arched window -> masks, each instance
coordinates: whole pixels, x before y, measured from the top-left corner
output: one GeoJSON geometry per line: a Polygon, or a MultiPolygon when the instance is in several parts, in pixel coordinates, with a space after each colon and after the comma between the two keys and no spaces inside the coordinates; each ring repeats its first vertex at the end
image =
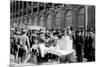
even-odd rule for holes
{"type": "Polygon", "coordinates": [[[14,20],[10,19],[10,27],[13,27],[13,21],[14,20]]]}
{"type": "Polygon", "coordinates": [[[18,25],[16,20],[13,20],[11,21],[12,27],[17,27],[17,25],[18,25]]]}
{"type": "Polygon", "coordinates": [[[32,18],[30,18],[29,20],[29,24],[30,26],[32,22],[32,18]]]}
{"type": "Polygon", "coordinates": [[[31,25],[34,25],[34,17],[30,17],[32,18],[29,20],[29,23],[31,23],[31,25]]]}
{"type": "Polygon", "coordinates": [[[20,19],[17,19],[16,21],[18,26],[21,24],[20,21],[21,23],[20,19]]]}
{"type": "Polygon", "coordinates": [[[20,25],[23,25],[22,19],[20,19],[20,25]]]}
{"type": "Polygon", "coordinates": [[[78,16],[78,23],[79,27],[84,27],[84,21],[85,23],[84,16],[84,8],[80,8],[82,9],[79,9],[78,16]]]}
{"type": "Polygon", "coordinates": [[[40,17],[40,24],[39,22],[40,26],[42,26],[43,28],[44,24],[43,17],[44,16],[40,17]]]}
{"type": "Polygon", "coordinates": [[[35,17],[34,21],[34,25],[38,26],[37,25],[37,18],[35,17]]]}
{"type": "Polygon", "coordinates": [[[51,15],[48,15],[47,18],[47,28],[51,28],[51,15]]]}
{"type": "Polygon", "coordinates": [[[72,27],[72,11],[68,11],[66,14],[66,25],[67,27],[70,26],[72,27]]]}
{"type": "Polygon", "coordinates": [[[19,22],[20,22],[19,27],[20,28],[24,28],[25,27],[23,22],[23,18],[20,17],[19,22]]]}
{"type": "Polygon", "coordinates": [[[61,13],[57,13],[56,16],[56,21],[55,19],[56,27],[59,28],[61,24],[61,13]]]}
{"type": "Polygon", "coordinates": [[[24,22],[22,23],[27,24],[27,22],[26,18],[24,18],[24,22]]]}

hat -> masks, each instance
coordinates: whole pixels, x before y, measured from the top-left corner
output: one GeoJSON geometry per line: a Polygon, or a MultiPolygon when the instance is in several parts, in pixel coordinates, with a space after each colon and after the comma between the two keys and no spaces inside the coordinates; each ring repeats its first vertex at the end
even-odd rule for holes
{"type": "Polygon", "coordinates": [[[68,26],[67,29],[70,29],[70,26],[68,26]]]}
{"type": "Polygon", "coordinates": [[[60,32],[56,32],[52,35],[58,35],[59,33],[60,32]]]}
{"type": "Polygon", "coordinates": [[[20,35],[22,33],[18,31],[15,33],[20,35]]]}
{"type": "Polygon", "coordinates": [[[29,31],[25,29],[22,31],[26,32],[29,31]]]}
{"type": "Polygon", "coordinates": [[[38,43],[38,40],[35,40],[35,43],[38,43]]]}
{"type": "Polygon", "coordinates": [[[11,30],[15,30],[15,28],[11,28],[11,30]]]}

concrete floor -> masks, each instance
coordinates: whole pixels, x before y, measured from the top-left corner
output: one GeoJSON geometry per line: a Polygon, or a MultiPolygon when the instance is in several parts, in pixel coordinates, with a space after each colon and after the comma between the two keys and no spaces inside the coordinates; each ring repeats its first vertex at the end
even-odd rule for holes
{"type": "MultiPolygon", "coordinates": [[[[37,64],[28,62],[21,64],[17,64],[15,60],[14,62],[14,56],[12,54],[11,56],[10,60],[11,59],[10,63],[10,67],[22,67],[26,66],[24,67],[29,66],[33,66],[37,64]]],[[[50,60],[47,62],[39,64],[42,65],[49,65],[53,64],[57,64],[59,63],[53,60],[52,61],[50,60]]],[[[85,58],[84,57],[83,62],[86,62],[88,60],[85,58]]],[[[68,63],[67,61],[66,63],[68,63]]]]}

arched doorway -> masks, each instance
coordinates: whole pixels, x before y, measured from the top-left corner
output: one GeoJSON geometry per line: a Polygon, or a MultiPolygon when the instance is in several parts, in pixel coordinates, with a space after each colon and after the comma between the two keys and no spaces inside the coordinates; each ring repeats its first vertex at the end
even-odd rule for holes
{"type": "Polygon", "coordinates": [[[40,24],[39,22],[40,26],[44,27],[43,15],[42,17],[41,15],[40,20],[40,24]]]}
{"type": "Polygon", "coordinates": [[[51,27],[51,15],[48,15],[47,18],[47,28],[50,29],[51,27]]]}
{"type": "Polygon", "coordinates": [[[55,23],[57,28],[60,28],[61,24],[61,13],[57,13],[56,16],[55,23]]]}
{"type": "Polygon", "coordinates": [[[15,22],[17,23],[17,25],[18,27],[21,23],[20,19],[18,17],[15,22]]]}
{"type": "Polygon", "coordinates": [[[18,25],[17,21],[14,19],[12,19],[11,24],[12,22],[12,27],[17,27],[18,25]]]}
{"type": "Polygon", "coordinates": [[[71,28],[72,26],[72,11],[70,9],[68,12],[67,10],[66,17],[66,27],[70,26],[71,28]]]}
{"type": "Polygon", "coordinates": [[[34,21],[34,25],[37,26],[37,18],[35,17],[34,21]]]}
{"type": "Polygon", "coordinates": [[[24,18],[24,22],[22,22],[26,25],[27,25],[27,21],[25,16],[24,18]]]}
{"type": "Polygon", "coordinates": [[[34,17],[32,17],[31,20],[31,25],[34,25],[34,17]]]}
{"type": "Polygon", "coordinates": [[[84,8],[80,8],[78,14],[78,27],[80,28],[84,28],[85,18],[84,16],[86,15],[84,15],[85,11],[84,13],[84,8]]]}
{"type": "Polygon", "coordinates": [[[31,25],[32,23],[32,18],[29,18],[29,23],[27,24],[31,25]]]}

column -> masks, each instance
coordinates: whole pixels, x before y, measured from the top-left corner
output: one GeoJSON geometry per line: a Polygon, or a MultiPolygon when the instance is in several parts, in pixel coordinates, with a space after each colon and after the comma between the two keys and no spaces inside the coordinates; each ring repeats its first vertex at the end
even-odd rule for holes
{"type": "Polygon", "coordinates": [[[37,25],[39,25],[39,10],[40,12],[39,7],[39,1],[37,4],[37,25]]]}
{"type": "Polygon", "coordinates": [[[9,19],[13,19],[13,4],[12,0],[10,2],[11,11],[10,16],[11,18],[9,19]]]}
{"type": "Polygon", "coordinates": [[[38,14],[40,10],[39,7],[39,1],[37,4],[37,12],[38,14]]]}
{"type": "Polygon", "coordinates": [[[22,1],[22,16],[24,16],[24,1],[22,1]]]}
{"type": "Polygon", "coordinates": [[[61,18],[62,16],[61,21],[61,28],[65,28],[66,27],[66,23],[65,19],[66,19],[65,15],[65,11],[64,6],[65,8],[64,3],[61,8],[61,18]]]}
{"type": "Polygon", "coordinates": [[[34,2],[32,2],[32,25],[34,25],[34,2]]]}
{"type": "Polygon", "coordinates": [[[21,12],[20,7],[20,1],[17,1],[18,5],[17,3],[18,9],[17,14],[18,12],[20,17],[21,16],[20,13],[21,12]]]}
{"type": "Polygon", "coordinates": [[[34,6],[32,1],[31,6],[31,14],[33,14],[33,7],[34,9],[33,5],[34,6]]]}
{"type": "Polygon", "coordinates": [[[28,1],[26,1],[26,25],[28,25],[28,19],[29,21],[28,16],[28,1]]]}
{"type": "Polygon", "coordinates": [[[54,9],[55,5],[56,4],[52,3],[52,9],[54,9]]]}
{"type": "Polygon", "coordinates": [[[51,23],[51,27],[54,28],[55,28],[55,24],[56,26],[55,21],[55,15],[54,8],[55,6],[54,5],[56,4],[52,3],[52,14],[51,23]]]}
{"type": "Polygon", "coordinates": [[[44,27],[47,27],[46,18],[47,18],[46,15],[46,3],[44,3],[44,20],[43,18],[44,22],[44,27]]]}
{"type": "Polygon", "coordinates": [[[73,18],[72,25],[74,30],[76,31],[78,28],[78,9],[77,8],[73,8],[73,18]]]}
{"type": "Polygon", "coordinates": [[[13,17],[13,4],[12,0],[10,2],[10,7],[11,7],[10,11],[11,9],[10,13],[11,11],[10,16],[10,28],[13,27],[13,19],[12,21],[13,17]]]}
{"type": "Polygon", "coordinates": [[[88,19],[88,5],[86,5],[85,8],[85,28],[87,31],[88,19]]]}
{"type": "Polygon", "coordinates": [[[14,13],[16,19],[16,0],[15,2],[15,12],[14,13]]]}
{"type": "Polygon", "coordinates": [[[28,1],[26,1],[26,16],[28,13],[28,1]]]}

